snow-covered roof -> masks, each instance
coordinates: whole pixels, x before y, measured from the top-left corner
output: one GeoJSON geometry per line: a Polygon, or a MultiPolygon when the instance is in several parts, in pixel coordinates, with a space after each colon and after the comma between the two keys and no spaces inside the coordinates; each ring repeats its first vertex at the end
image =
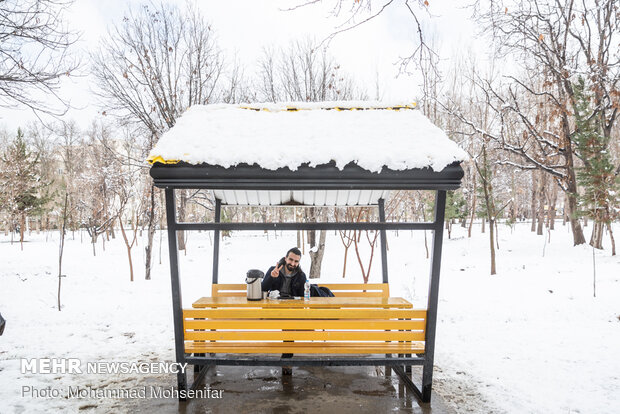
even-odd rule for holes
{"type": "Polygon", "coordinates": [[[392,170],[404,170],[428,167],[435,171],[440,171],[453,162],[465,160],[467,154],[439,128],[434,125],[411,103],[391,103],[360,101],[311,103],[280,103],[196,105],[190,108],[177,120],[176,125],[164,134],[150,153],[149,162],[205,164],[227,168],[244,163],[270,170],[287,167],[293,171],[305,164],[312,167],[333,161],[340,170],[351,162],[368,171],[379,172],[384,166],[392,170]]]}

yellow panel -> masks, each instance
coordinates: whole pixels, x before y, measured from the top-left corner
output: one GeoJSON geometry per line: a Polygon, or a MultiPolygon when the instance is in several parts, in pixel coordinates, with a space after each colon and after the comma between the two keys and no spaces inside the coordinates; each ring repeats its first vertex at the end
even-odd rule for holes
{"type": "Polygon", "coordinates": [[[212,296],[215,297],[237,296],[238,297],[247,295],[247,286],[244,284],[212,284],[212,296]]]}
{"type": "Polygon", "coordinates": [[[377,297],[313,297],[308,301],[303,300],[303,298],[287,300],[275,300],[267,299],[255,301],[250,301],[243,297],[221,297],[203,297],[193,303],[191,307],[198,308],[279,308],[283,309],[302,308],[406,308],[413,308],[412,304],[403,298],[377,297]]]}
{"type": "Polygon", "coordinates": [[[247,285],[245,284],[213,284],[212,286],[213,288],[217,288],[219,290],[241,290],[246,291],[247,289],[247,285]]]}
{"type": "Polygon", "coordinates": [[[214,297],[246,297],[247,295],[247,291],[240,292],[238,291],[220,291],[218,292],[213,292],[212,295],[214,297]]]}
{"type": "Polygon", "coordinates": [[[308,340],[331,341],[421,341],[425,339],[425,332],[413,331],[325,331],[321,330],[315,331],[296,331],[287,330],[283,331],[185,331],[185,340],[247,341],[276,340],[308,340]]]}
{"type": "Polygon", "coordinates": [[[424,353],[424,342],[359,343],[352,342],[344,343],[332,343],[318,342],[310,343],[306,342],[268,343],[259,343],[255,342],[243,343],[192,342],[185,342],[185,353],[207,353],[211,352],[218,353],[268,353],[279,354],[283,353],[306,354],[420,354],[424,353]]]}
{"type": "MultiPolygon", "coordinates": [[[[386,283],[380,283],[358,284],[349,283],[325,284],[322,283],[318,286],[324,286],[333,291],[336,296],[352,296],[356,297],[367,296],[374,296],[389,297],[389,285],[386,283]]],[[[212,296],[246,296],[247,288],[245,284],[214,284],[212,287],[212,296]]]]}
{"type": "Polygon", "coordinates": [[[187,309],[183,311],[184,318],[223,318],[227,319],[244,318],[255,319],[259,318],[278,319],[322,319],[326,318],[335,319],[391,319],[398,318],[421,319],[426,317],[426,310],[380,309],[318,309],[314,308],[298,309],[273,309],[269,308],[251,309],[219,309],[187,309]]]}
{"type": "Polygon", "coordinates": [[[358,347],[371,346],[379,346],[393,347],[404,346],[402,347],[415,346],[417,347],[425,345],[423,341],[411,342],[370,342],[366,341],[350,342],[334,342],[312,341],[297,341],[293,342],[271,341],[248,341],[226,342],[185,341],[186,344],[210,344],[215,347],[219,346],[240,347],[251,345],[260,348],[267,348],[283,346],[289,346],[293,347],[297,346],[312,347],[329,347],[334,348],[360,346],[358,347]]]}
{"type": "Polygon", "coordinates": [[[383,329],[420,330],[425,330],[425,320],[313,320],[261,320],[231,319],[227,320],[219,319],[217,320],[184,320],[184,329],[351,329],[364,330],[383,329]]]}
{"type": "Polygon", "coordinates": [[[160,156],[151,156],[147,158],[147,162],[148,162],[152,165],[157,162],[159,162],[165,164],[176,164],[180,162],[180,160],[167,160],[160,156]]]}
{"type": "Polygon", "coordinates": [[[324,286],[328,288],[333,291],[335,296],[358,296],[356,295],[352,295],[353,292],[346,292],[349,291],[358,291],[363,294],[359,296],[366,296],[370,294],[375,292],[370,291],[378,291],[379,295],[375,296],[389,297],[389,286],[387,283],[363,284],[346,284],[320,284],[320,286],[324,286]]]}

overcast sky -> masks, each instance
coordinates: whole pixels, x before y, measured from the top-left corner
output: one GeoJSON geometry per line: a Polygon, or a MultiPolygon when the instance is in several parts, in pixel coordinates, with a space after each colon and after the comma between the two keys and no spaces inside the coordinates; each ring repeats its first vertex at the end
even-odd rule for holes
{"type": "MultiPolygon", "coordinates": [[[[264,46],[285,46],[291,41],[309,36],[322,40],[331,33],[347,14],[337,17],[332,17],[329,6],[335,1],[324,1],[322,5],[312,5],[292,11],[282,11],[298,2],[287,0],[243,0],[221,1],[210,0],[197,2],[203,14],[211,23],[217,35],[219,45],[230,58],[235,55],[243,65],[246,74],[253,74],[256,70],[254,63],[264,46]]],[[[394,64],[400,56],[406,56],[412,52],[416,35],[414,22],[403,4],[404,0],[396,0],[394,5],[379,17],[351,31],[340,34],[331,42],[329,51],[342,66],[343,70],[368,90],[370,98],[374,98],[376,79],[378,74],[383,100],[403,100],[414,101],[418,93],[419,78],[415,76],[397,76],[398,72],[394,64]]],[[[96,47],[98,42],[112,25],[119,24],[129,7],[137,7],[145,2],[134,0],[76,0],[69,11],[67,21],[72,29],[81,32],[80,49],[85,51],[96,47]]],[[[421,10],[419,14],[425,21],[426,36],[435,37],[444,59],[449,58],[453,51],[480,46],[472,41],[473,26],[468,19],[468,12],[453,6],[461,2],[443,0],[430,0],[429,5],[430,18],[421,10]]],[[[79,109],[70,110],[66,117],[74,119],[82,126],[88,125],[97,114],[96,102],[90,91],[92,80],[87,77],[63,83],[61,95],[71,100],[72,105],[79,109]]],[[[37,118],[28,110],[10,110],[0,107],[0,126],[12,131],[37,118]]],[[[164,0],[164,2],[183,6],[184,0],[164,0]]]]}

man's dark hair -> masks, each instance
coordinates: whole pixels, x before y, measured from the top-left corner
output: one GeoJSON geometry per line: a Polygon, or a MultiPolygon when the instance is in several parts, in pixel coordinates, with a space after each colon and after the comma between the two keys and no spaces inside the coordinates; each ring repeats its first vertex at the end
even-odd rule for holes
{"type": "Polygon", "coordinates": [[[301,251],[296,247],[292,247],[294,248],[289,249],[286,254],[285,257],[288,257],[289,254],[292,253],[301,257],[302,256],[301,251]]]}

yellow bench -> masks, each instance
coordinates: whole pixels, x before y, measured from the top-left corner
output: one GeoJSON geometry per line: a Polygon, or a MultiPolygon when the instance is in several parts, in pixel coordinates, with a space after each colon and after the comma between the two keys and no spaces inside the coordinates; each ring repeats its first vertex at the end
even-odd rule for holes
{"type": "Polygon", "coordinates": [[[324,309],[320,308],[282,309],[260,308],[239,309],[207,308],[209,309],[187,309],[183,310],[185,346],[185,353],[255,353],[280,354],[284,353],[305,354],[416,354],[424,353],[425,326],[426,311],[410,309],[324,309]]]}
{"type": "Polygon", "coordinates": [[[423,354],[425,346],[426,310],[413,309],[410,303],[400,298],[389,298],[388,284],[320,284],[329,288],[335,294],[334,298],[313,298],[308,302],[302,300],[246,301],[246,284],[213,284],[211,298],[203,298],[193,304],[194,309],[183,309],[185,349],[186,354],[222,353],[263,354],[423,354]]]}
{"type": "MultiPolygon", "coordinates": [[[[329,283],[325,284],[321,283],[320,285],[328,288],[333,292],[335,296],[354,297],[389,297],[389,285],[385,283],[353,284],[345,283],[331,284],[329,283]]],[[[247,294],[247,284],[212,284],[212,297],[245,297],[247,294]]]]}

